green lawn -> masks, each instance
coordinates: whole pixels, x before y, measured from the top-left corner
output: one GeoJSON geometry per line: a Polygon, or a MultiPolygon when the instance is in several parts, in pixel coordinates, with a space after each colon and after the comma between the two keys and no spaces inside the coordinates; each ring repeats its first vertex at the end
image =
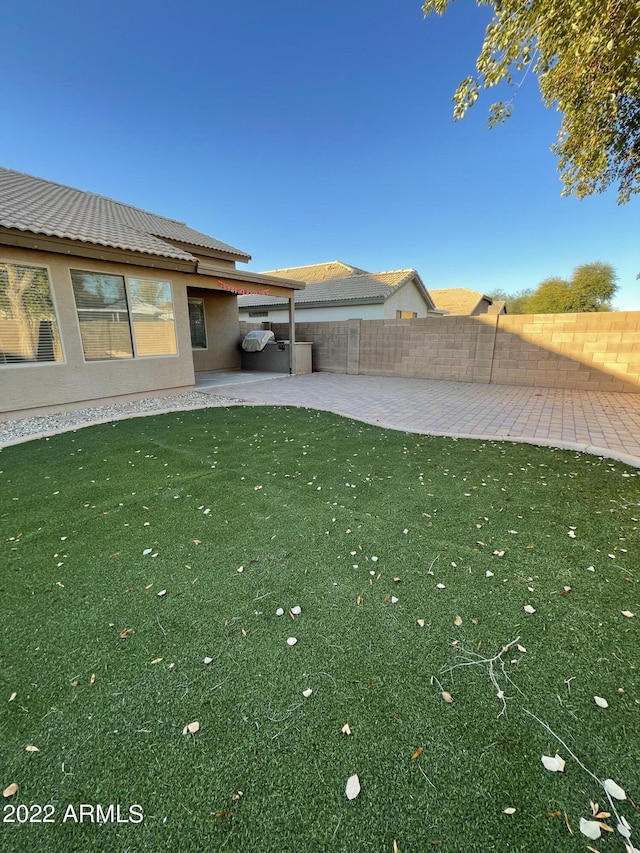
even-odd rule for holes
{"type": "MultiPolygon", "coordinates": [[[[97,426],[0,450],[1,581],[0,674],[0,784],[18,784],[18,793],[3,800],[2,851],[86,851],[279,851],[412,851],[625,851],[617,832],[591,842],[579,832],[579,819],[591,816],[590,800],[612,811],[598,779],[612,778],[640,805],[640,475],[620,463],[580,454],[508,443],[476,442],[403,434],[308,410],[242,407],[177,413],[97,426]],[[564,757],[564,773],[543,768],[541,755],[564,757]],[[358,773],[362,792],[347,801],[345,784],[358,773]],[[99,803],[108,822],[89,822],[99,803]],[[197,734],[182,734],[187,723],[200,723],[197,734]],[[496,657],[495,663],[457,664],[496,657]]],[[[640,815],[632,800],[617,806],[635,830],[633,841],[640,847],[640,815]]]]}

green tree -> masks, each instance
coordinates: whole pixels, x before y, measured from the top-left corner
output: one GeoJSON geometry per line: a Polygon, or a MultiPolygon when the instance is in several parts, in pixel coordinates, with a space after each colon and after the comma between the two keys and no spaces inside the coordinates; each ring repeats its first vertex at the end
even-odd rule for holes
{"type": "Polygon", "coordinates": [[[569,283],[562,279],[557,277],[554,277],[544,280],[531,295],[524,306],[525,310],[523,313],[563,313],[573,310],[568,307],[571,300],[569,283]]]}
{"type": "MultiPolygon", "coordinates": [[[[483,44],[476,63],[477,74],[462,81],[454,95],[454,118],[462,118],[479,97],[480,91],[504,82],[518,90],[530,69],[537,76],[543,103],[558,110],[563,115],[558,138],[552,149],[558,156],[564,195],[582,197],[602,191],[613,184],[618,184],[618,202],[623,203],[640,190],[640,0],[477,0],[478,4],[492,6],[495,14],[486,30],[483,44]]],[[[513,104],[512,100],[491,104],[488,125],[493,126],[505,120],[512,112],[513,104]]],[[[451,0],[425,0],[423,10],[426,16],[432,13],[445,14],[451,0]]]]}
{"type": "Polygon", "coordinates": [[[511,296],[500,290],[496,290],[490,294],[493,299],[505,299],[507,304],[507,312],[511,314],[574,313],[611,311],[613,298],[617,290],[617,276],[612,265],[600,262],[594,262],[576,267],[568,281],[558,277],[552,277],[545,280],[534,290],[530,289],[511,296]]]}

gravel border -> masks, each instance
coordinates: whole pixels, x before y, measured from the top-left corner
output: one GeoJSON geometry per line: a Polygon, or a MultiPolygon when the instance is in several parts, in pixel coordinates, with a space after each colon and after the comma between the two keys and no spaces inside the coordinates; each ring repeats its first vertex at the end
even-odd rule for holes
{"type": "Polygon", "coordinates": [[[162,397],[151,397],[133,401],[109,404],[21,419],[0,421],[0,448],[59,433],[73,430],[94,424],[103,423],[145,415],[212,407],[222,407],[230,405],[246,405],[245,401],[220,395],[193,391],[181,394],[162,397]]]}

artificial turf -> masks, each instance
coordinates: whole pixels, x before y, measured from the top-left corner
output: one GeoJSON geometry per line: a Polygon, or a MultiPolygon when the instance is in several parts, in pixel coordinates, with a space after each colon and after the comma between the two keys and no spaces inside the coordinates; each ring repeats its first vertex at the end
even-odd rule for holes
{"type": "Polygon", "coordinates": [[[597,843],[579,834],[579,820],[591,816],[590,800],[611,811],[598,779],[613,778],[629,793],[619,810],[640,835],[640,635],[640,478],[636,470],[609,459],[518,444],[455,440],[387,431],[325,413],[298,409],[233,407],[150,417],[97,426],[0,450],[1,595],[0,658],[0,783],[20,785],[17,793],[4,799],[0,843],[4,851],[267,851],[488,851],[625,850],[622,836],[605,832],[597,843]],[[505,703],[491,683],[488,663],[461,667],[471,653],[490,658],[518,639],[493,665],[505,703]],[[558,752],[567,762],[563,773],[545,771],[540,757],[558,752]],[[351,802],[345,796],[346,780],[358,773],[362,792],[351,802]],[[541,723],[545,722],[585,766],[578,764],[541,723]],[[197,719],[201,730],[184,736],[183,727],[197,719]],[[54,807],[40,814],[34,804],[54,807]]]}

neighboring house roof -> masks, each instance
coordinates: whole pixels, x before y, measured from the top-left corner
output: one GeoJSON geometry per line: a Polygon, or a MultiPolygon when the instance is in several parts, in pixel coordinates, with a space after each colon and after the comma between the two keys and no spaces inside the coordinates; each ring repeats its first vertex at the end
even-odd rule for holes
{"type": "Polygon", "coordinates": [[[484,313],[494,314],[503,312],[505,303],[501,301],[496,301],[480,292],[465,288],[448,288],[446,289],[430,289],[430,294],[435,303],[437,309],[456,315],[470,315],[484,313]]]}
{"type": "Polygon", "coordinates": [[[339,261],[334,261],[317,264],[279,269],[266,272],[262,274],[305,281],[307,285],[325,281],[332,279],[344,278],[352,275],[366,273],[365,270],[344,263],[339,261]]]}
{"type": "MultiPolygon", "coordinates": [[[[430,309],[434,309],[434,304],[416,270],[411,269],[371,273],[337,262],[272,271],[264,274],[273,276],[280,273],[300,280],[311,286],[297,292],[295,296],[296,306],[300,308],[314,308],[330,306],[378,303],[384,302],[404,285],[414,281],[430,309]],[[324,271],[329,268],[341,273],[338,277],[323,279],[319,277],[324,271]],[[312,275],[312,281],[307,280],[307,270],[312,275]]],[[[239,310],[248,310],[256,308],[272,308],[286,305],[289,300],[261,295],[245,295],[238,298],[239,310]]]]}
{"type": "Polygon", "coordinates": [[[0,167],[0,227],[45,235],[156,256],[190,261],[198,259],[185,246],[221,254],[240,261],[250,261],[250,255],[207,235],[194,230],[183,223],[101,196],[0,167]]]}

